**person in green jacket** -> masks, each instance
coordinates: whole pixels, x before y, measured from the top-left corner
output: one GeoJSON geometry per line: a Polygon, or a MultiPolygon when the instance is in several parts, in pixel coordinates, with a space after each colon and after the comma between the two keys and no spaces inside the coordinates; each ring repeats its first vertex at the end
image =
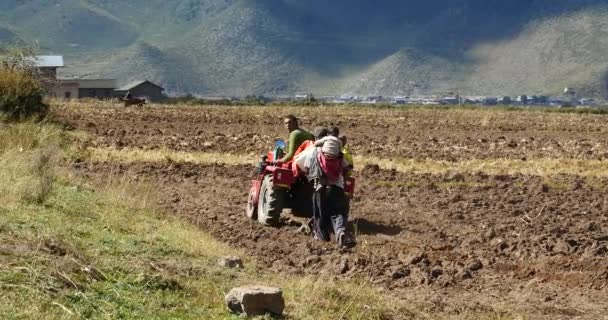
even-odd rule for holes
{"type": "Polygon", "coordinates": [[[304,130],[299,127],[298,119],[292,115],[287,115],[284,120],[284,124],[289,133],[289,140],[287,148],[287,152],[283,158],[277,161],[279,163],[285,163],[291,161],[293,158],[297,149],[299,148],[301,144],[308,140],[314,141],[315,139],[314,135],[304,130]]]}

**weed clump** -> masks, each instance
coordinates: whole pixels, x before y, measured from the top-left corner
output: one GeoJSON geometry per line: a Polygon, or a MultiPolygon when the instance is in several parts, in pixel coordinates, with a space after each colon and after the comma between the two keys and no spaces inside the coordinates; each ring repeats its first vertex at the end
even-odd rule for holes
{"type": "Polygon", "coordinates": [[[0,112],[10,119],[21,119],[29,117],[40,117],[46,115],[49,108],[43,101],[44,91],[43,85],[36,78],[32,73],[25,70],[0,67],[0,112]]]}

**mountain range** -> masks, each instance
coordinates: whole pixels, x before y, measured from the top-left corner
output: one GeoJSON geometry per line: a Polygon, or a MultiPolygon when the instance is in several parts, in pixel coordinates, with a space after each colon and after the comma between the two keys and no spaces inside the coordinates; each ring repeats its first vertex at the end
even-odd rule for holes
{"type": "Polygon", "coordinates": [[[43,54],[62,54],[68,66],[61,72],[65,76],[115,78],[124,83],[145,78],[162,84],[169,93],[223,96],[241,96],[251,94],[284,95],[297,93],[371,95],[443,94],[453,92],[475,95],[557,94],[565,87],[573,87],[585,95],[604,96],[608,95],[608,0],[327,0],[101,0],[1,0],[0,5],[0,42],[5,45],[23,44],[36,47],[43,54]]]}

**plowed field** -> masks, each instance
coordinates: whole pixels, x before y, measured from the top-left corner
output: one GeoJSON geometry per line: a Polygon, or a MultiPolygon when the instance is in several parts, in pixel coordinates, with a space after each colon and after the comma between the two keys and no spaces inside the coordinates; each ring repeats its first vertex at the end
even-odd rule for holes
{"type": "Polygon", "coordinates": [[[361,277],[397,296],[428,308],[455,314],[487,310],[506,315],[548,319],[605,319],[608,309],[608,199],[608,172],[602,170],[604,161],[608,160],[608,120],[606,116],[514,111],[460,110],[418,110],[330,108],[228,108],[214,107],[129,109],[75,105],[55,108],[55,117],[73,128],[90,133],[92,139],[83,147],[120,152],[124,150],[166,150],[220,154],[214,163],[194,163],[187,161],[152,161],[144,156],[129,161],[87,158],[74,164],[75,170],[85,176],[100,178],[113,174],[126,174],[137,180],[153,181],[158,187],[159,201],[169,212],[183,217],[216,237],[250,254],[263,267],[282,273],[320,275],[340,278],[361,277]],[[271,146],[274,139],[287,136],[281,118],[290,112],[300,117],[304,128],[311,129],[320,125],[338,125],[349,138],[352,152],[364,158],[455,162],[478,161],[481,165],[468,172],[418,172],[371,165],[357,167],[358,191],[352,203],[351,228],[358,242],[353,249],[338,250],[334,243],[320,243],[297,231],[299,225],[288,220],[279,228],[267,228],[251,221],[243,213],[253,167],[249,163],[235,164],[230,155],[243,155],[253,160],[271,146]],[[565,161],[564,174],[557,167],[552,175],[519,173],[497,175],[486,172],[483,165],[501,161],[501,166],[509,166],[510,160],[523,163],[547,159],[565,161]],[[572,175],[592,160],[600,170],[572,175]]]}

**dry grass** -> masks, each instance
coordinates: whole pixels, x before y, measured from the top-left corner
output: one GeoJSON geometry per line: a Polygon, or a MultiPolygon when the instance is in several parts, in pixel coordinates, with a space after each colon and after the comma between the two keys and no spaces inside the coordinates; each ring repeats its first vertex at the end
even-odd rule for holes
{"type": "Polygon", "coordinates": [[[61,145],[63,141],[64,133],[60,128],[52,125],[46,125],[43,123],[37,123],[30,121],[26,122],[14,123],[4,123],[0,122],[0,153],[10,149],[25,151],[50,145],[61,145]]]}
{"type": "MultiPolygon", "coordinates": [[[[596,160],[560,159],[535,159],[526,161],[509,159],[477,159],[455,162],[436,160],[400,159],[402,158],[386,159],[371,157],[355,156],[354,160],[359,169],[367,165],[377,165],[386,170],[394,169],[400,172],[422,174],[443,174],[449,171],[472,174],[479,173],[494,175],[517,175],[552,176],[564,174],[586,177],[608,177],[608,162],[596,160]]],[[[94,161],[103,161],[121,163],[148,162],[175,162],[201,164],[218,164],[235,165],[254,164],[255,160],[248,155],[196,152],[187,152],[168,150],[114,149],[103,148],[90,148],[90,159],[94,161]]]]}
{"type": "Polygon", "coordinates": [[[127,149],[93,148],[88,148],[90,160],[120,163],[149,162],[156,163],[169,163],[173,162],[180,163],[207,164],[224,164],[231,165],[254,164],[256,160],[247,155],[239,155],[219,153],[191,152],[176,151],[167,149],[155,150],[127,149]]]}
{"type": "Polygon", "coordinates": [[[47,198],[51,195],[56,177],[56,167],[60,160],[62,135],[60,130],[56,127],[48,125],[38,125],[32,122],[7,124],[0,132],[0,180],[0,195],[4,200],[5,205],[16,205],[22,202],[44,203],[47,198]]]}
{"type": "Polygon", "coordinates": [[[401,172],[440,174],[443,174],[449,171],[454,171],[462,173],[483,173],[493,175],[532,175],[537,176],[576,175],[584,177],[608,177],[608,162],[596,160],[558,159],[536,159],[524,161],[523,160],[501,159],[477,159],[455,162],[432,160],[392,159],[377,159],[362,157],[356,157],[355,162],[360,165],[377,164],[384,169],[394,169],[401,172]]]}

